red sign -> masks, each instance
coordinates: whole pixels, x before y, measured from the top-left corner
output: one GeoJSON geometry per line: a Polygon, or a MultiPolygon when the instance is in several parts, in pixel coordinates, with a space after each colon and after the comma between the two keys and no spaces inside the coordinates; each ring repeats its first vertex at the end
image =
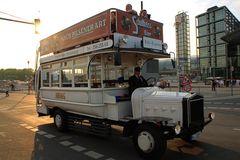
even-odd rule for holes
{"type": "Polygon", "coordinates": [[[163,24],[146,18],[142,18],[136,15],[133,15],[129,13],[119,10],[117,10],[117,32],[123,34],[134,36],[141,37],[145,36],[148,37],[161,40],[163,41],[163,24]]]}
{"type": "Polygon", "coordinates": [[[40,41],[40,56],[45,55],[51,53],[56,53],[62,50],[73,47],[77,45],[97,39],[108,36],[111,34],[110,29],[110,13],[109,11],[105,11],[95,16],[80,22],[53,35],[40,41]]]}
{"type": "Polygon", "coordinates": [[[180,79],[182,88],[185,92],[190,92],[192,90],[192,86],[191,85],[192,81],[190,77],[187,75],[180,75],[180,79]]]}

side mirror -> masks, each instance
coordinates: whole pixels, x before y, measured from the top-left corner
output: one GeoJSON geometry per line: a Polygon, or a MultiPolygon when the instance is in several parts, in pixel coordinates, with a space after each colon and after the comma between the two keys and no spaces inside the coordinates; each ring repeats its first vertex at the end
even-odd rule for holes
{"type": "Polygon", "coordinates": [[[119,51],[119,49],[117,49],[117,50],[114,54],[114,65],[117,66],[121,65],[121,55],[119,51]]]}

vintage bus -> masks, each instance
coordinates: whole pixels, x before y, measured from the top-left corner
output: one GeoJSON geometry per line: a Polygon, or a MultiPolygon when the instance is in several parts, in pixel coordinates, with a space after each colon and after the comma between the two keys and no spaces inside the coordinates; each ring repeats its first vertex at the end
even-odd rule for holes
{"type": "Polygon", "coordinates": [[[36,73],[36,95],[37,103],[36,108],[39,116],[49,115],[54,118],[54,122],[57,129],[61,131],[68,128],[80,126],[82,130],[88,131],[93,134],[104,135],[111,133],[111,125],[118,125],[123,127],[123,136],[133,137],[133,142],[136,149],[144,159],[158,159],[164,154],[167,145],[166,140],[178,137],[187,138],[203,130],[204,126],[214,118],[211,113],[207,121],[204,117],[203,97],[195,93],[171,92],[164,91],[156,87],[148,87],[136,89],[130,97],[128,87],[128,79],[132,75],[136,66],[144,66],[148,60],[170,57],[166,50],[167,46],[163,40],[163,24],[150,19],[137,16],[118,9],[109,9],[105,11],[76,24],[44,39],[40,43],[40,66],[36,73]]]}

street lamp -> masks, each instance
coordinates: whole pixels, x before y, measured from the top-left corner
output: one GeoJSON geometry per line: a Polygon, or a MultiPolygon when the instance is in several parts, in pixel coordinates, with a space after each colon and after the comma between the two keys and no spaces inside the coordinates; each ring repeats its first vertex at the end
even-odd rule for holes
{"type": "Polygon", "coordinates": [[[36,19],[34,19],[35,33],[36,34],[40,34],[40,19],[38,18],[36,19]]]}
{"type": "Polygon", "coordinates": [[[30,61],[28,59],[27,64],[28,64],[28,68],[29,70],[29,65],[30,61]]]}

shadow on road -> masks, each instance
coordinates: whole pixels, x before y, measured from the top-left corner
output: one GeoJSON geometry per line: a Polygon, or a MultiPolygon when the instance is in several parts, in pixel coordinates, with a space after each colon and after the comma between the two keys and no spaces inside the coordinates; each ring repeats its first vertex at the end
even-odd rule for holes
{"type": "MultiPolygon", "coordinates": [[[[78,130],[70,130],[64,133],[56,131],[53,124],[47,124],[38,126],[39,131],[44,131],[48,134],[56,135],[56,137],[50,139],[36,132],[34,149],[32,153],[32,160],[41,159],[47,160],[54,159],[62,160],[65,159],[87,159],[85,160],[92,159],[84,154],[89,151],[93,151],[99,153],[105,157],[104,159],[108,159],[110,157],[116,160],[138,160],[140,159],[134,149],[132,142],[130,138],[123,138],[118,134],[120,134],[119,130],[114,129],[112,136],[107,137],[103,138],[98,136],[86,134],[78,130]],[[76,145],[80,146],[85,149],[81,151],[76,151],[70,148],[72,146],[76,146],[76,145]],[[73,144],[66,146],[61,145],[61,141],[68,141],[73,144]]],[[[177,139],[168,141],[168,148],[162,160],[221,160],[219,159],[239,160],[240,153],[231,150],[207,143],[201,142],[188,143],[183,141],[180,139],[177,139]]]]}
{"type": "Polygon", "coordinates": [[[168,145],[168,149],[164,157],[163,156],[163,160],[173,160],[177,159],[182,160],[228,160],[239,160],[240,156],[240,153],[224,148],[214,145],[211,144],[198,141],[196,141],[192,143],[188,143],[183,141],[179,139],[175,139],[177,140],[173,140],[169,141],[168,145]]]}

